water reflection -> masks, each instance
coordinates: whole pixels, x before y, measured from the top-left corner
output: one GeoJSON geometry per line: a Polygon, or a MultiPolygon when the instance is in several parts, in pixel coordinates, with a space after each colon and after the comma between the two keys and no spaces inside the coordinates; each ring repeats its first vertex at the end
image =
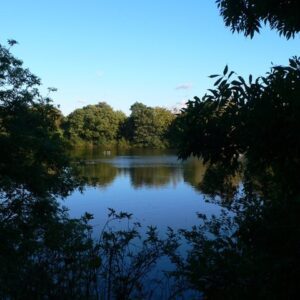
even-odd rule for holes
{"type": "Polygon", "coordinates": [[[206,169],[206,168],[203,163],[203,162],[195,158],[191,158],[185,162],[183,170],[183,180],[197,190],[201,191],[201,186],[200,184],[203,180],[206,169]]]}
{"type": "Polygon", "coordinates": [[[179,168],[174,167],[162,166],[154,166],[150,167],[130,168],[129,171],[130,178],[131,180],[131,184],[134,188],[147,187],[151,188],[156,187],[162,187],[167,185],[171,183],[175,187],[181,179],[182,175],[179,168]]]}
{"type": "Polygon", "coordinates": [[[87,185],[94,186],[105,187],[110,185],[114,180],[118,173],[118,169],[113,166],[112,164],[106,163],[99,163],[87,162],[85,163],[80,165],[79,169],[80,175],[84,177],[87,185]]]}
{"type": "Polygon", "coordinates": [[[189,184],[195,189],[200,191],[200,186],[199,184],[202,180],[205,172],[205,168],[202,162],[195,158],[189,160],[185,162],[178,160],[176,155],[173,151],[145,150],[134,150],[119,152],[117,150],[109,152],[107,150],[97,149],[81,149],[73,156],[75,160],[81,162],[79,168],[81,176],[85,177],[87,185],[104,188],[110,186],[116,178],[124,176],[130,178],[130,184],[133,189],[136,189],[144,187],[149,188],[161,188],[170,185],[176,187],[179,182],[183,181],[189,184]]]}

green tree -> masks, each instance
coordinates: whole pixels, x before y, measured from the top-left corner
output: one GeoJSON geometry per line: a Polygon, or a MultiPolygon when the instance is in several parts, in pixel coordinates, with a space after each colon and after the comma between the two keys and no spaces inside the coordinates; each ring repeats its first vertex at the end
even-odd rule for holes
{"type": "Polygon", "coordinates": [[[106,103],[102,102],[95,105],[89,105],[80,109],[77,109],[68,116],[65,126],[67,134],[70,139],[75,141],[79,139],[86,142],[90,142],[96,144],[104,144],[116,141],[119,136],[119,130],[121,125],[124,121],[126,117],[125,114],[120,111],[115,111],[106,103]]]}
{"type": "Polygon", "coordinates": [[[127,121],[126,127],[127,137],[132,141],[135,146],[146,148],[166,148],[169,146],[168,135],[169,128],[172,121],[175,117],[170,111],[164,108],[158,107],[152,108],[136,101],[131,107],[131,114],[127,121]]]}

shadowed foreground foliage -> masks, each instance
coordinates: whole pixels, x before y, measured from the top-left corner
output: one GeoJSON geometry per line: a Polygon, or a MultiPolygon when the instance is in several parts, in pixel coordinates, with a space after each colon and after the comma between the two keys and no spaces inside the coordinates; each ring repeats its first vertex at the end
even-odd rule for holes
{"type": "MultiPolygon", "coordinates": [[[[226,65],[222,75],[211,75],[216,81],[213,88],[202,99],[195,97],[194,101],[189,101],[174,123],[172,135],[177,142],[180,157],[184,159],[192,155],[202,158],[207,166],[202,185],[203,189],[213,191],[225,185],[225,191],[231,191],[229,197],[225,197],[221,203],[226,208],[221,216],[217,216],[207,219],[205,215],[198,215],[202,222],[191,230],[181,230],[180,235],[191,247],[185,259],[173,252],[173,261],[177,266],[174,276],[186,281],[186,285],[203,292],[210,299],[297,299],[299,294],[300,260],[300,224],[299,220],[300,206],[300,185],[298,173],[300,168],[300,61],[299,57],[294,57],[289,60],[289,66],[274,66],[265,76],[254,79],[251,75],[246,79],[231,72],[226,65]],[[231,178],[239,174],[243,177],[243,189],[234,191],[230,186],[231,178]]],[[[222,1],[217,1],[226,25],[251,37],[260,27],[259,21],[269,22],[271,26],[288,38],[299,32],[299,20],[296,1],[222,1]]]]}
{"type": "Polygon", "coordinates": [[[203,158],[204,162],[210,164],[210,175],[215,174],[227,176],[232,175],[244,168],[248,174],[260,181],[265,182],[265,188],[271,189],[273,185],[277,187],[276,194],[282,190],[281,201],[287,201],[298,194],[299,179],[296,175],[299,169],[300,145],[299,137],[300,127],[300,87],[299,83],[300,73],[300,62],[298,57],[291,59],[289,66],[275,66],[267,76],[254,79],[250,76],[248,82],[238,75],[232,79],[234,73],[225,68],[223,75],[211,75],[218,78],[215,84],[216,89],[212,90],[201,99],[197,98],[193,101],[189,101],[186,108],[182,110],[182,114],[176,119],[175,126],[180,158],[186,158],[191,155],[203,158]]]}
{"type": "Polygon", "coordinates": [[[277,30],[279,34],[284,36],[288,39],[295,36],[300,30],[300,22],[299,13],[300,5],[298,0],[266,0],[262,1],[258,0],[216,0],[220,13],[224,20],[226,26],[230,27],[232,31],[242,32],[247,36],[253,37],[255,33],[260,31],[262,24],[269,24],[271,28],[277,30]]]}

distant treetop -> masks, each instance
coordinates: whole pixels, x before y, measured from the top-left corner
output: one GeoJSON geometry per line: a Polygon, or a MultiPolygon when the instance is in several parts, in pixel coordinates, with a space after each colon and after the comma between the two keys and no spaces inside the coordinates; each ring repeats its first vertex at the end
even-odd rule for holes
{"type": "Polygon", "coordinates": [[[270,25],[271,29],[278,30],[279,34],[284,36],[288,39],[295,36],[300,30],[300,0],[216,0],[220,13],[224,20],[226,26],[230,27],[233,32],[243,32],[247,36],[253,37],[255,33],[260,31],[262,23],[270,25]]]}

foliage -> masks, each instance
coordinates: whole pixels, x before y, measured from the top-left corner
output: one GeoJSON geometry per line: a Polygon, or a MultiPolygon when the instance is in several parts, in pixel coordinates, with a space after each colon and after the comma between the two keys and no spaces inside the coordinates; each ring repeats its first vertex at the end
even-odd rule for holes
{"type": "Polygon", "coordinates": [[[96,105],[89,105],[81,109],[77,109],[68,116],[65,126],[67,136],[72,140],[76,140],[80,139],[84,141],[93,143],[98,144],[104,144],[112,142],[119,138],[119,129],[122,123],[125,119],[125,114],[119,111],[114,111],[107,103],[101,102],[96,105]]]}
{"type": "MultiPolygon", "coordinates": [[[[228,178],[240,171],[243,175],[243,191],[230,195],[231,201],[226,203],[226,208],[220,216],[207,217],[199,213],[201,223],[190,230],[181,230],[180,236],[190,247],[186,257],[182,257],[179,252],[171,252],[170,257],[177,267],[173,275],[178,281],[183,281],[189,286],[202,292],[209,299],[296,299],[299,293],[298,279],[300,274],[299,211],[300,196],[298,171],[300,164],[299,124],[300,114],[299,98],[300,94],[300,61],[298,57],[293,57],[287,66],[274,66],[266,76],[255,79],[251,76],[246,80],[225,68],[222,75],[212,75],[216,80],[214,87],[201,99],[196,97],[194,101],[189,101],[186,107],[174,122],[174,130],[181,158],[186,158],[192,155],[203,158],[207,166],[204,178],[206,187],[219,189],[229,183],[228,178]]],[[[299,31],[299,21],[296,1],[220,1],[218,3],[227,26],[251,36],[260,28],[260,21],[267,22],[282,34],[289,38],[299,31]]]]}
{"type": "Polygon", "coordinates": [[[157,265],[158,260],[164,255],[165,242],[158,237],[158,233],[155,227],[148,227],[143,239],[140,232],[141,224],[138,222],[131,222],[132,215],[124,212],[117,213],[114,209],[109,209],[109,218],[106,223],[100,236],[99,244],[97,245],[101,259],[102,265],[99,271],[100,285],[105,293],[103,296],[107,299],[150,299],[158,285],[161,279],[155,277],[153,270],[157,265]],[[121,226],[120,221],[123,223],[121,226]]]}
{"type": "Polygon", "coordinates": [[[118,213],[111,209],[108,220],[102,231],[98,241],[92,236],[93,228],[89,224],[93,216],[87,213],[79,219],[70,219],[65,208],[62,208],[53,198],[36,198],[17,190],[10,194],[2,195],[0,211],[0,288],[0,297],[4,299],[42,299],[46,298],[59,299],[148,299],[159,282],[149,275],[164,253],[165,242],[159,239],[155,228],[150,227],[142,239],[139,231],[141,224],[131,221],[131,215],[123,212],[118,213]],[[121,229],[114,228],[118,225],[121,229]]]}
{"type": "MultiPolygon", "coordinates": [[[[90,237],[91,229],[87,224],[88,218],[84,217],[77,220],[70,220],[65,210],[59,206],[55,198],[57,196],[66,197],[79,183],[70,167],[66,150],[67,144],[63,138],[60,127],[62,116],[58,109],[51,104],[50,98],[41,96],[38,90],[41,81],[27,69],[23,68],[21,60],[17,59],[10,53],[10,49],[0,45],[0,140],[1,144],[0,155],[0,233],[0,297],[4,299],[37,299],[44,298],[47,294],[50,298],[63,299],[74,298],[81,290],[81,283],[85,281],[87,289],[93,284],[92,275],[92,270],[85,267],[90,258],[92,241],[90,237]]],[[[16,43],[9,40],[10,47],[16,43]]]]}
{"type": "Polygon", "coordinates": [[[197,98],[193,101],[189,101],[176,121],[179,152],[180,158],[186,158],[191,155],[203,158],[205,162],[227,170],[227,175],[231,175],[238,171],[241,165],[247,165],[247,171],[262,178],[268,178],[269,183],[280,184],[287,190],[294,191],[299,184],[295,173],[299,165],[300,147],[298,135],[300,128],[300,108],[299,104],[300,88],[299,82],[300,74],[300,59],[296,57],[290,60],[289,66],[274,66],[266,76],[253,80],[251,75],[248,82],[238,75],[232,80],[233,72],[228,73],[228,68],[226,67],[223,75],[212,75],[218,77],[215,83],[215,89],[212,90],[201,99],[197,98]]]}
{"type": "Polygon", "coordinates": [[[230,27],[232,31],[242,32],[247,36],[253,37],[255,33],[260,31],[262,22],[263,24],[269,23],[271,28],[276,30],[288,39],[295,36],[300,30],[300,25],[299,10],[300,8],[298,0],[267,0],[263,1],[255,0],[216,0],[220,13],[224,20],[226,26],[230,27]]]}
{"type": "MultiPolygon", "coordinates": [[[[10,49],[0,45],[0,141],[1,145],[0,152],[0,184],[6,188],[18,186],[22,186],[27,189],[37,194],[44,194],[51,186],[51,192],[66,195],[74,183],[72,179],[68,165],[68,159],[65,152],[67,145],[61,136],[61,132],[58,126],[61,115],[57,108],[53,107],[50,98],[45,98],[40,95],[38,88],[40,84],[40,80],[27,69],[22,68],[22,61],[16,58],[10,53],[10,49]]],[[[15,44],[10,40],[10,45],[15,44]]]]}
{"type": "Polygon", "coordinates": [[[16,190],[10,194],[1,194],[0,219],[1,242],[0,251],[0,297],[4,299],[42,299],[46,298],[57,299],[88,299],[91,292],[95,290],[96,278],[96,268],[93,263],[98,259],[91,236],[92,228],[87,224],[91,217],[87,215],[79,219],[70,219],[65,208],[60,207],[54,199],[47,197],[39,198],[25,193],[21,190],[16,190]]]}
{"type": "Polygon", "coordinates": [[[179,235],[181,244],[187,244],[187,255],[182,255],[179,249],[170,253],[170,258],[176,266],[175,271],[170,274],[179,281],[185,283],[186,288],[195,289],[203,293],[209,299],[296,299],[299,292],[298,280],[300,273],[299,253],[300,249],[299,236],[299,201],[286,206],[280,204],[269,203],[246,187],[243,194],[238,196],[228,209],[223,211],[219,216],[208,217],[203,214],[198,214],[200,223],[187,230],[180,230],[179,235]]]}
{"type": "Polygon", "coordinates": [[[100,145],[112,148],[113,146],[117,146],[121,148],[128,148],[132,146],[140,148],[166,148],[170,146],[170,142],[168,134],[170,126],[175,117],[169,110],[161,107],[148,107],[145,105],[137,102],[131,106],[131,114],[128,118],[122,111],[114,111],[107,103],[100,103],[96,105],[89,105],[81,109],[77,109],[68,116],[63,125],[66,137],[77,145],[83,144],[100,145]]]}
{"type": "Polygon", "coordinates": [[[135,146],[145,148],[167,148],[169,145],[167,134],[172,121],[175,117],[170,111],[164,108],[158,107],[148,107],[141,103],[137,102],[131,106],[131,114],[126,123],[124,127],[124,133],[125,137],[129,139],[135,146]]]}
{"type": "Polygon", "coordinates": [[[217,80],[213,89],[201,99],[187,102],[187,106],[177,118],[175,123],[181,157],[186,158],[191,155],[202,157],[208,166],[205,175],[206,187],[221,189],[227,181],[228,177],[238,171],[242,171],[244,175],[244,191],[229,197],[232,201],[226,204],[227,209],[221,215],[210,218],[200,214],[201,224],[189,230],[182,230],[179,235],[191,246],[186,258],[173,252],[170,257],[177,266],[173,276],[190,287],[201,291],[210,299],[292,299],[297,297],[299,290],[297,279],[300,275],[299,248],[299,178],[296,173],[299,168],[299,128],[300,65],[299,58],[295,57],[289,61],[289,66],[274,66],[266,76],[255,79],[250,76],[248,82],[238,75],[231,79],[234,73],[225,68],[222,75],[211,75],[217,80]]]}

